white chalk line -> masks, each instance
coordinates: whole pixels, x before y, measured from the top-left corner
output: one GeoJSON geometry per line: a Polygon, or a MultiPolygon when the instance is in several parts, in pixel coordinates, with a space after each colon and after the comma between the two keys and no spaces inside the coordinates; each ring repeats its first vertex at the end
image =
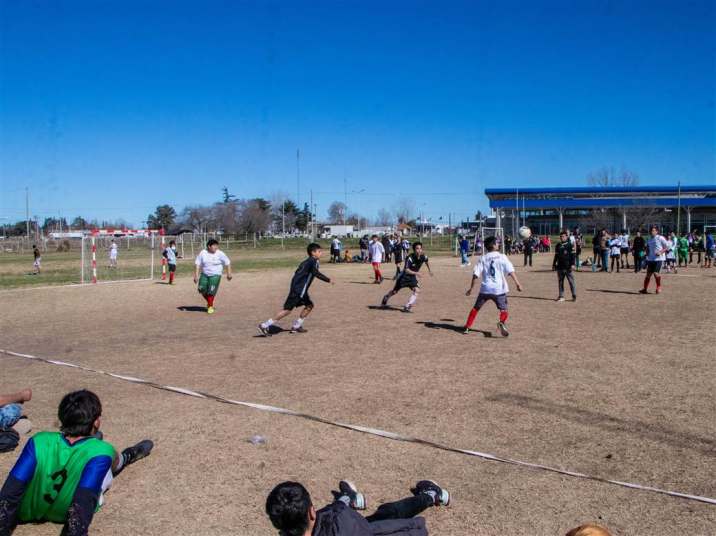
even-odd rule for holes
{"type": "Polygon", "coordinates": [[[0,349],[0,353],[8,356],[24,358],[58,366],[69,367],[107,376],[124,381],[148,386],[158,389],[197,398],[208,399],[223,403],[246,407],[262,411],[292,416],[397,441],[414,443],[445,451],[476,457],[487,460],[569,476],[637,490],[647,491],[674,497],[716,505],[716,498],[701,496],[658,488],[650,486],[605,478],[536,463],[507,458],[483,452],[453,447],[429,440],[404,435],[379,429],[330,420],[317,416],[269,405],[235,400],[212,394],[179,387],[162,385],[152,381],[125,375],[109,372],[59,360],[51,359],[0,349]]]}

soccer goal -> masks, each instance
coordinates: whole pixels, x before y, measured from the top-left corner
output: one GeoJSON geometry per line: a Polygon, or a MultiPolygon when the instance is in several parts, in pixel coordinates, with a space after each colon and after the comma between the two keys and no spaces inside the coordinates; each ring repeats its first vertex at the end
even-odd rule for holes
{"type": "Polygon", "coordinates": [[[473,244],[473,255],[477,254],[484,255],[485,251],[484,246],[485,239],[491,236],[496,236],[499,248],[499,249],[504,255],[505,249],[504,231],[502,227],[488,227],[480,226],[475,236],[473,244]]]}
{"type": "Polygon", "coordinates": [[[82,238],[81,270],[80,279],[81,283],[93,283],[115,281],[150,280],[166,266],[158,259],[162,259],[160,250],[161,240],[157,231],[151,230],[124,230],[120,231],[100,229],[84,234],[82,238]]]}

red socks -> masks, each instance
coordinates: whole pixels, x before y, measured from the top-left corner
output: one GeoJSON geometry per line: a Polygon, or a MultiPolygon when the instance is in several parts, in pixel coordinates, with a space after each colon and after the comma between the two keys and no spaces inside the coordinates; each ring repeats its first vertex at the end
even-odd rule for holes
{"type": "Polygon", "coordinates": [[[216,297],[212,295],[208,295],[206,296],[207,304],[209,307],[213,307],[214,303],[214,298],[216,297]]]}
{"type": "Polygon", "coordinates": [[[655,275],[655,279],[657,287],[657,288],[661,286],[661,276],[655,275]]]}
{"type": "Polygon", "coordinates": [[[504,310],[506,311],[500,311],[499,320],[500,322],[504,323],[507,321],[509,314],[508,316],[508,311],[504,310]]]}
{"type": "Polygon", "coordinates": [[[173,283],[174,279],[174,272],[170,272],[169,277],[169,282],[170,284],[173,283]]]}
{"type": "Polygon", "coordinates": [[[378,269],[374,269],[375,275],[375,279],[378,280],[382,278],[382,275],[380,270],[378,269]]]}
{"type": "Polygon", "coordinates": [[[466,328],[470,328],[473,324],[476,317],[478,313],[478,309],[472,308],[469,314],[467,321],[465,325],[466,328]]]}

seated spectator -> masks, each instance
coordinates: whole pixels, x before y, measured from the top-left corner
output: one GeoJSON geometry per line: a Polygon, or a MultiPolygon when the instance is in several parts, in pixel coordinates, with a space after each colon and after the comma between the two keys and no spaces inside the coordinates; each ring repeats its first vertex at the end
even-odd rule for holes
{"type": "Polygon", "coordinates": [[[0,395],[0,428],[12,428],[20,419],[23,412],[22,404],[32,399],[32,391],[29,387],[23,390],[12,394],[0,395]]]}
{"type": "Polygon", "coordinates": [[[380,505],[374,514],[365,518],[354,511],[366,509],[365,498],[350,481],[339,482],[339,492],[333,491],[335,502],[316,512],[307,489],[298,482],[284,482],[276,486],[269,495],[266,502],[266,512],[275,528],[279,530],[280,536],[374,536],[374,534],[404,536],[424,536],[428,534],[424,518],[415,516],[431,506],[444,506],[450,503],[450,494],[433,481],[424,480],[419,482],[411,490],[413,496],[394,502],[380,505]]]}
{"type": "Polygon", "coordinates": [[[569,531],[565,536],[612,536],[610,532],[605,528],[598,525],[592,524],[586,524],[575,528],[569,531]]]}
{"type": "Polygon", "coordinates": [[[0,535],[10,535],[18,524],[48,522],[64,524],[62,536],[86,536],[95,511],[102,505],[104,492],[109,488],[114,478],[128,465],[148,456],[154,446],[151,441],[145,440],[117,454],[113,446],[103,440],[100,431],[102,408],[99,398],[91,391],[81,390],[65,395],[59,405],[58,415],[61,426],[60,432],[40,432],[28,440],[20,456],[0,491],[0,535]]]}

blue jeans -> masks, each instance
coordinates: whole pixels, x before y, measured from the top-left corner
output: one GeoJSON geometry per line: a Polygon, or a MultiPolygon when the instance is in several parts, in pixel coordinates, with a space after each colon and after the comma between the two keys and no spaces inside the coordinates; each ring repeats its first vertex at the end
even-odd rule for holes
{"type": "Polygon", "coordinates": [[[608,272],[609,270],[609,250],[603,250],[605,251],[601,251],[602,265],[602,271],[604,271],[608,272]]]}
{"type": "Polygon", "coordinates": [[[19,404],[9,404],[4,406],[0,406],[0,428],[9,428],[15,425],[20,418],[22,414],[22,406],[19,404]]]}
{"type": "Polygon", "coordinates": [[[461,263],[464,264],[468,264],[469,262],[467,251],[461,250],[461,263]]]}

